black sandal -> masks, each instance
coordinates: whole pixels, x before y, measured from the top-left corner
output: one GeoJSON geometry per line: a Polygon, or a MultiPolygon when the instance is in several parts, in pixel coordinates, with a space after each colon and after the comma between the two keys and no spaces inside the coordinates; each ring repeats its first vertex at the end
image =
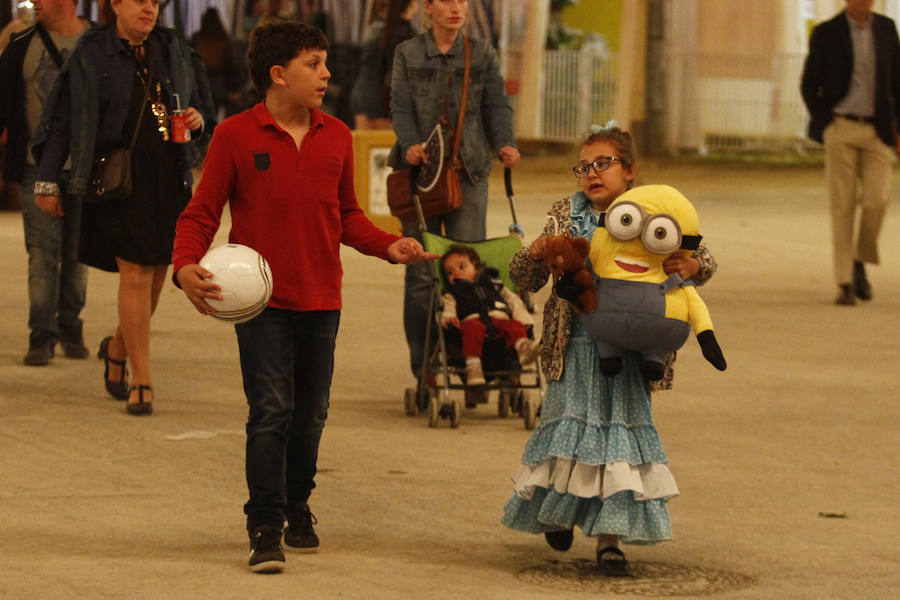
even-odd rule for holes
{"type": "Polygon", "coordinates": [[[597,550],[596,555],[597,564],[601,573],[607,576],[630,576],[630,571],[628,563],[622,550],[615,546],[608,546],[597,550]]]}
{"type": "Polygon", "coordinates": [[[548,531],[544,533],[545,539],[549,546],[555,550],[563,552],[563,551],[567,551],[571,548],[574,537],[573,529],[564,530],[548,531]]]}
{"type": "Polygon", "coordinates": [[[106,389],[110,395],[119,400],[127,400],[130,391],[129,386],[125,381],[127,373],[126,366],[126,360],[119,360],[112,358],[109,354],[109,345],[113,336],[108,336],[101,341],[97,357],[104,360],[105,368],[103,377],[106,389]],[[119,381],[110,381],[108,377],[111,363],[122,368],[121,376],[119,381]]]}
{"type": "Polygon", "coordinates": [[[143,415],[151,415],[153,410],[152,401],[144,401],[144,391],[153,392],[152,386],[140,384],[131,387],[131,390],[138,390],[138,403],[126,403],[126,409],[129,414],[138,416],[143,415]]]}

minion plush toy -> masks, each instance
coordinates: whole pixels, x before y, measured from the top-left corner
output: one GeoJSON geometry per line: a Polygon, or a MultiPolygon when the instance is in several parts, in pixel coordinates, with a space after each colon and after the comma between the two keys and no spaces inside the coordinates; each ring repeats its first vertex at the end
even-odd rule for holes
{"type": "Polygon", "coordinates": [[[682,347],[691,328],[696,335],[704,357],[719,370],[725,370],[726,362],[715,337],[709,311],[690,280],[685,281],[676,273],[667,276],[661,264],[673,253],[695,251],[700,241],[698,215],[689,200],[674,188],[663,185],[648,185],[634,188],[619,196],[602,216],[592,239],[588,266],[593,272],[598,306],[593,312],[581,315],[585,328],[598,345],[601,371],[608,376],[621,371],[623,351],[638,351],[642,356],[641,371],[650,380],[662,379],[667,354],[682,347]]]}

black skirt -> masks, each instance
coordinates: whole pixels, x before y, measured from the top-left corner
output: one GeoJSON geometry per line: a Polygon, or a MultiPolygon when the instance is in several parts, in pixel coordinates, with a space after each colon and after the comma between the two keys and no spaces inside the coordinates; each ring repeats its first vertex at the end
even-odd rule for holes
{"type": "Polygon", "coordinates": [[[118,271],[116,257],[141,265],[154,266],[171,264],[176,220],[189,201],[192,192],[183,185],[176,144],[163,140],[158,130],[158,122],[144,98],[144,87],[135,73],[129,113],[124,126],[123,139],[130,143],[141,109],[144,113],[132,155],[132,169],[133,193],[130,198],[98,204],[84,204],[79,259],[82,263],[107,271],[118,271]]]}

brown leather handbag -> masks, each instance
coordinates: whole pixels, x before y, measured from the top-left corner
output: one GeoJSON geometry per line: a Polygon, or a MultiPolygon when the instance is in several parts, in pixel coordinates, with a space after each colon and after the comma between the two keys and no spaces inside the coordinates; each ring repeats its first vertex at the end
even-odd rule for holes
{"type": "MultiPolygon", "coordinates": [[[[427,168],[432,165],[423,165],[417,168],[407,168],[396,170],[387,177],[387,196],[391,214],[403,221],[412,221],[418,217],[413,197],[412,177],[416,177],[415,188],[425,217],[448,213],[460,207],[462,200],[459,179],[460,162],[458,156],[466,107],[470,72],[470,49],[468,36],[464,36],[464,72],[461,103],[456,129],[452,134],[452,151],[450,157],[438,161],[439,169],[427,168]]],[[[426,148],[439,146],[441,150],[438,155],[443,157],[442,129],[440,122],[435,128],[426,143],[426,148]]],[[[442,123],[446,126],[446,108],[442,123]]]]}

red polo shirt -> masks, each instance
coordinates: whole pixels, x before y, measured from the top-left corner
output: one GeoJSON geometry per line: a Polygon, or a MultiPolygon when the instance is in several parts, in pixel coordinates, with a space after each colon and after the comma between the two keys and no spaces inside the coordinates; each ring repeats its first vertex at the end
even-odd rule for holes
{"type": "Polygon", "coordinates": [[[386,250],[398,237],[376,228],[358,206],[353,185],[352,136],[347,126],[337,119],[317,110],[311,110],[310,129],[298,150],[292,137],[275,122],[264,104],[260,103],[251,109],[224,121],[216,127],[204,164],[202,177],[195,194],[177,222],[173,256],[174,273],[187,264],[198,263],[208,249],[219,226],[224,204],[228,201],[232,220],[228,241],[254,247],[268,262],[273,274],[274,290],[268,306],[299,311],[340,309],[342,270],[339,253],[341,242],[365,254],[387,259],[386,250]]]}

